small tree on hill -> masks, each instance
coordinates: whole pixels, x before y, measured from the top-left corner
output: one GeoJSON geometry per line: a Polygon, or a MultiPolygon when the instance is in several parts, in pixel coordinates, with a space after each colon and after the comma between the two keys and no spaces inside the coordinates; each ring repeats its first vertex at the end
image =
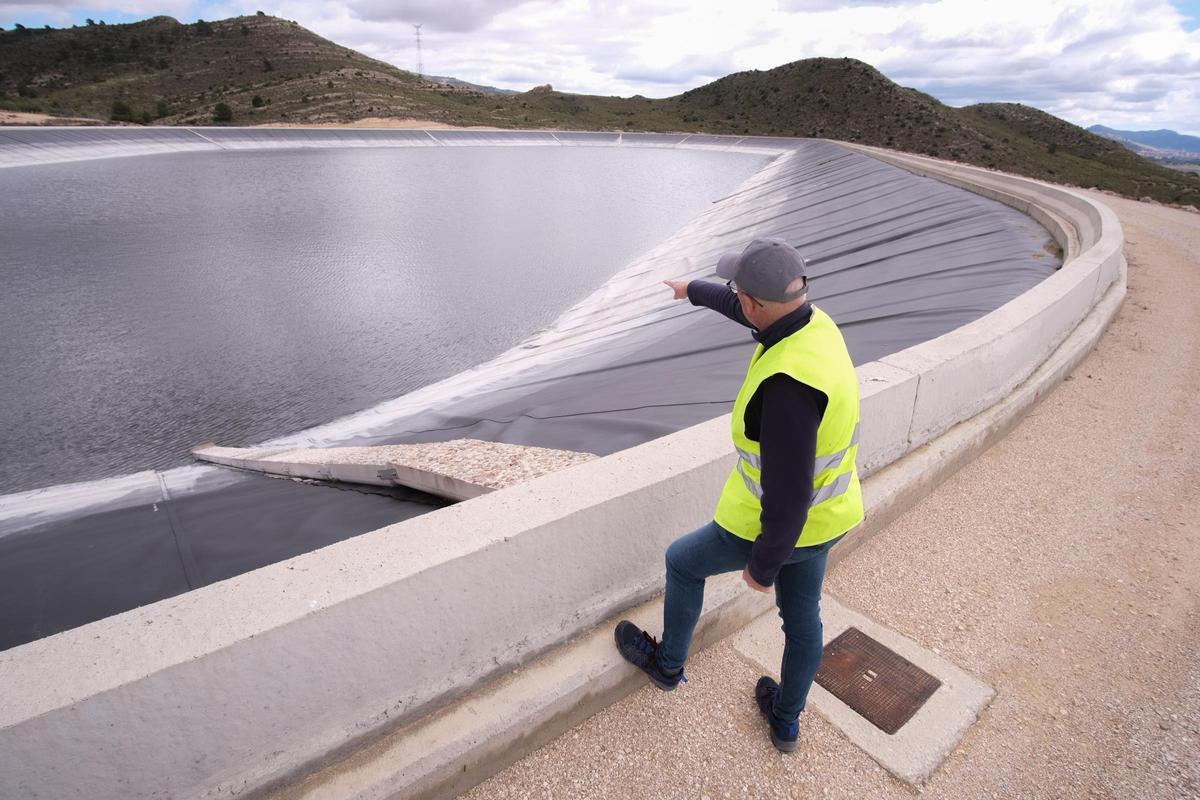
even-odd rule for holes
{"type": "Polygon", "coordinates": [[[122,100],[114,100],[111,111],[110,120],[115,121],[133,122],[133,112],[130,106],[122,100]]]}
{"type": "Polygon", "coordinates": [[[233,120],[233,113],[231,108],[227,103],[221,102],[214,107],[212,118],[214,122],[228,122],[233,120]]]}
{"type": "Polygon", "coordinates": [[[252,99],[252,106],[255,108],[260,108],[265,104],[263,99],[260,95],[255,95],[252,99]]]}

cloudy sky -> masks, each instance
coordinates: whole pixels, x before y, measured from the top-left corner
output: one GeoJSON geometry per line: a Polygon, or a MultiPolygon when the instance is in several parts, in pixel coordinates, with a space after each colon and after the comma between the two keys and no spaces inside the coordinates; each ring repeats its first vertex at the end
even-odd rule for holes
{"type": "Polygon", "coordinates": [[[874,65],[899,84],[916,87],[955,107],[981,101],[1022,101],[1084,126],[1099,123],[1125,129],[1171,128],[1200,136],[1200,0],[1008,0],[1001,2],[974,0],[855,0],[740,0],[736,3],[687,0],[275,0],[102,0],[83,7],[70,0],[0,0],[0,25],[59,26],[81,23],[88,17],[113,23],[166,13],[186,22],[262,11],[296,21],[323,36],[408,70],[417,68],[413,23],[421,23],[425,72],[521,90],[546,82],[563,91],[611,95],[670,96],[738,70],[765,69],[809,56],[855,57],[874,65]]]}

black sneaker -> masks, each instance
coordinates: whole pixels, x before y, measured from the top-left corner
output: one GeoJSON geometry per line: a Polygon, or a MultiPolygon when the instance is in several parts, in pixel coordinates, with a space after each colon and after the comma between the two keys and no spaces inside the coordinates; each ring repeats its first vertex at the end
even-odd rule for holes
{"type": "Polygon", "coordinates": [[[662,670],[658,663],[658,655],[659,643],[650,635],[627,620],[622,620],[616,627],[614,634],[615,641],[618,651],[627,661],[644,671],[655,685],[665,691],[672,691],[681,682],[687,681],[682,669],[674,674],[668,674],[662,670]]]}
{"type": "Polygon", "coordinates": [[[775,698],[779,689],[778,683],[773,679],[767,676],[762,676],[758,681],[755,691],[755,698],[759,708],[769,723],[771,740],[774,746],[781,752],[793,752],[797,749],[798,727],[798,720],[788,723],[780,721],[773,713],[773,707],[775,698]]]}

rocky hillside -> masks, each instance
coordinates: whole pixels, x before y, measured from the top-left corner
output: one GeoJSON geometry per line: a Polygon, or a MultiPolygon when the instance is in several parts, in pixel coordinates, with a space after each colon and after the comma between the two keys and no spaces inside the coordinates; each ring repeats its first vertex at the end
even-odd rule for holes
{"type": "Polygon", "coordinates": [[[787,64],[770,70],[736,73],[666,101],[676,106],[683,117],[713,128],[734,132],[762,132],[779,135],[836,138],[949,157],[952,152],[963,153],[978,136],[958,119],[954,111],[926,94],[899,86],[870,65],[853,59],[814,58],[787,64]]]}
{"type": "Polygon", "coordinates": [[[328,41],[291,21],[260,15],[184,25],[166,16],[126,25],[91,24],[71,29],[24,29],[0,32],[0,109],[98,118],[122,123],[207,125],[212,124],[344,123],[374,117],[428,120],[447,124],[507,127],[666,131],[817,137],[859,142],[971,163],[1057,182],[1099,187],[1135,197],[1200,207],[1200,177],[1155,165],[1116,143],[1033,108],[1012,104],[983,104],[957,109],[915,90],[899,86],[870,65],[851,59],[808,58],[769,70],[736,73],[680,95],[664,99],[601,97],[560,92],[547,85],[519,94],[502,94],[443,78],[425,79],[328,41]]]}
{"type": "Polygon", "coordinates": [[[26,29],[0,33],[0,106],[17,111],[35,111],[147,124],[256,124],[274,122],[344,121],[369,116],[445,116],[447,108],[471,109],[484,95],[418,79],[415,75],[333,43],[292,22],[263,14],[187,25],[163,16],[128,25],[91,25],[68,29],[26,29]]]}

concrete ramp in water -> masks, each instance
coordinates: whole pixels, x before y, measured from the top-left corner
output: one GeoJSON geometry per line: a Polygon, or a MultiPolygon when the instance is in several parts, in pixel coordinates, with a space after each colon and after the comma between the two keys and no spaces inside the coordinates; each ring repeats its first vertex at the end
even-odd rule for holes
{"type": "Polygon", "coordinates": [[[352,447],[280,449],[274,448],[238,448],[203,445],[193,449],[192,456],[202,461],[275,476],[306,480],[332,481],[387,487],[402,486],[453,501],[461,501],[516,484],[595,457],[591,454],[466,439],[438,443],[352,447]]]}

